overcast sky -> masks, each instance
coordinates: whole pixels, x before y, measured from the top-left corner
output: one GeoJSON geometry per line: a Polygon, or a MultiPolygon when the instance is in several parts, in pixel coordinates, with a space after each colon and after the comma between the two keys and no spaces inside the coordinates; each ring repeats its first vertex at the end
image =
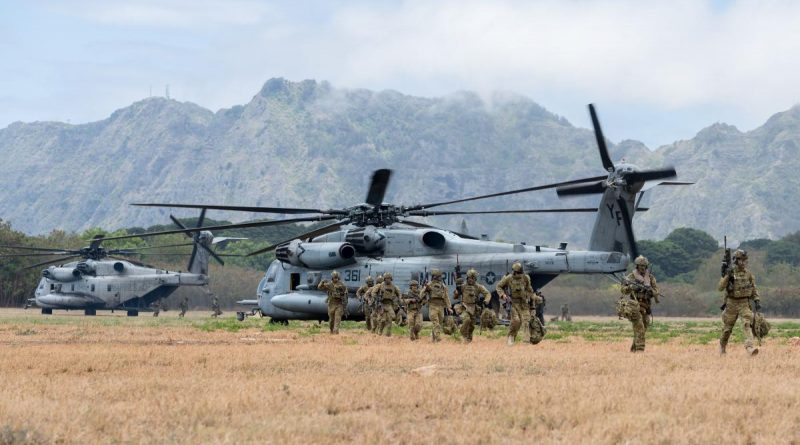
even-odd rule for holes
{"type": "Polygon", "coordinates": [[[168,83],[171,97],[215,110],[248,102],[269,77],[326,80],[341,88],[393,89],[411,95],[440,96],[466,89],[485,95],[494,90],[519,92],[581,127],[590,127],[585,104],[596,102],[607,136],[613,141],[639,139],[652,148],[692,136],[713,122],[726,122],[748,131],[762,124],[769,116],[800,102],[800,2],[789,0],[729,1],[715,0],[628,1],[510,0],[476,1],[356,1],[138,0],[0,1],[0,129],[15,121],[59,120],[77,124],[103,119],[118,109],[150,95],[163,95],[168,83]]]}

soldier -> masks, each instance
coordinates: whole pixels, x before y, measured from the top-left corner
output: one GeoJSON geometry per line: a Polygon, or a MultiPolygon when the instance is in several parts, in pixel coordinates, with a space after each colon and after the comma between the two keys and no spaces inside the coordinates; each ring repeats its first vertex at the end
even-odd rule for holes
{"type": "Polygon", "coordinates": [[[212,317],[216,318],[220,315],[222,315],[222,312],[220,308],[218,297],[215,294],[212,299],[212,317]]]}
{"type": "Polygon", "coordinates": [[[381,303],[377,295],[378,292],[383,282],[383,275],[379,274],[375,281],[375,285],[366,292],[367,298],[370,304],[371,310],[371,331],[376,334],[381,315],[379,310],[381,303]]]}
{"type": "Polygon", "coordinates": [[[423,301],[419,289],[417,280],[412,280],[409,284],[409,290],[405,297],[401,298],[407,309],[407,322],[409,329],[409,333],[411,341],[415,341],[419,339],[419,332],[421,331],[423,319],[422,314],[422,309],[423,301]]]}
{"type": "Polygon", "coordinates": [[[523,273],[522,263],[516,262],[512,266],[512,273],[505,276],[500,280],[496,286],[496,290],[499,296],[503,299],[511,302],[510,318],[511,320],[507,343],[510,347],[515,341],[520,328],[527,329],[530,315],[529,306],[529,301],[533,294],[530,277],[523,273]],[[507,286],[511,293],[510,298],[504,291],[507,286]]]}
{"type": "Polygon", "coordinates": [[[356,296],[361,303],[366,323],[367,330],[372,330],[371,309],[371,304],[368,302],[366,293],[370,288],[374,286],[374,281],[372,276],[368,276],[364,285],[361,286],[356,292],[356,296]]]}
{"type": "Polygon", "coordinates": [[[331,334],[339,334],[339,326],[344,313],[344,309],[347,303],[347,288],[339,279],[339,273],[335,270],[331,272],[331,281],[323,280],[318,284],[318,289],[327,292],[326,303],[328,307],[329,327],[331,334]]]}
{"type": "Polygon", "coordinates": [[[622,294],[639,303],[639,311],[633,310],[630,316],[634,334],[633,342],[631,348],[631,352],[643,352],[645,349],[645,334],[650,324],[650,317],[652,313],[651,306],[651,299],[659,304],[659,291],[657,286],[656,279],[649,269],[649,262],[646,257],[640,255],[634,260],[635,268],[623,281],[621,288],[622,294]]]}
{"type": "Polygon", "coordinates": [[[434,343],[439,342],[443,327],[445,312],[450,312],[451,302],[449,296],[449,291],[442,281],[442,272],[438,269],[432,269],[431,274],[432,281],[424,286],[421,294],[427,298],[429,313],[429,317],[433,325],[432,334],[432,340],[434,343]]]}
{"type": "Polygon", "coordinates": [[[151,305],[153,309],[153,317],[158,317],[160,312],[161,306],[160,299],[156,299],[151,305]]]}
{"type": "Polygon", "coordinates": [[[400,295],[395,300],[393,303],[393,307],[395,314],[394,323],[399,326],[406,326],[407,313],[406,311],[400,295]]]}
{"type": "Polygon", "coordinates": [[[183,298],[180,303],[180,308],[181,312],[179,313],[179,317],[182,319],[188,310],[188,297],[183,297],[183,298]]]}
{"type": "Polygon", "coordinates": [[[381,305],[381,318],[378,327],[378,335],[384,334],[388,337],[391,337],[391,329],[395,316],[394,304],[396,299],[400,297],[401,293],[398,287],[392,283],[393,277],[390,272],[383,273],[383,282],[378,291],[376,296],[379,300],[381,305]]]}
{"type": "Polygon", "coordinates": [[[474,329],[475,320],[478,315],[478,304],[482,295],[485,306],[491,301],[491,295],[485,287],[477,283],[478,273],[475,269],[470,269],[467,273],[466,284],[461,287],[460,292],[464,309],[461,314],[462,322],[460,333],[466,342],[471,342],[474,329]]]}
{"type": "Polygon", "coordinates": [[[759,349],[753,345],[753,336],[752,332],[753,316],[750,306],[750,299],[754,301],[756,312],[761,310],[760,298],[756,287],[754,275],[747,268],[748,255],[744,250],[736,250],[732,257],[734,265],[719,282],[718,291],[725,291],[725,298],[724,311],[722,315],[724,326],[720,339],[720,354],[725,354],[727,344],[737,319],[741,317],[743,321],[743,330],[745,338],[745,348],[749,355],[753,356],[758,354],[759,349]]]}
{"type": "Polygon", "coordinates": [[[569,306],[567,303],[563,303],[561,307],[561,320],[564,321],[571,321],[571,317],[569,313],[569,306]]]}

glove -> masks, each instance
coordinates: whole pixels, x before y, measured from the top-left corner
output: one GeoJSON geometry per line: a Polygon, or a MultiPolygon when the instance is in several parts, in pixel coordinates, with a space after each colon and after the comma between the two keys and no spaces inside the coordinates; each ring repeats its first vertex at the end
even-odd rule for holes
{"type": "Polygon", "coordinates": [[[761,307],[760,300],[755,300],[755,307],[756,311],[760,311],[761,309],[761,307]]]}

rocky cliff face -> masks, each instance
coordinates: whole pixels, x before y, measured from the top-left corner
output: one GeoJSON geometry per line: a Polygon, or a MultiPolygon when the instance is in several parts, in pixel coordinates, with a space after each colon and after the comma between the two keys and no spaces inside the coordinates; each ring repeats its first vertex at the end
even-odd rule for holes
{"type": "MultiPolygon", "coordinates": [[[[81,125],[48,122],[16,123],[0,131],[0,188],[0,216],[25,232],[40,233],[56,228],[79,230],[94,226],[113,228],[165,223],[168,210],[130,207],[130,202],[153,201],[339,208],[364,201],[371,170],[388,167],[396,170],[385,201],[402,204],[436,201],[603,174],[592,131],[577,128],[524,97],[498,93],[487,102],[468,91],[442,98],[416,98],[392,91],[340,90],[324,82],[270,79],[248,104],[213,112],[193,104],[158,98],[146,99],[114,113],[107,120],[81,125]]],[[[797,185],[799,108],[776,115],[760,129],[744,134],[729,126],[717,123],[692,138],[652,152],[634,140],[610,146],[613,160],[623,157],[646,169],[674,163],[682,180],[698,180],[696,186],[653,189],[650,211],[635,217],[638,238],[659,237],[680,226],[693,226],[720,237],[724,233],[739,239],[781,235],[795,230],[800,202],[792,197],[797,185]]],[[[587,215],[473,216],[466,220],[470,231],[510,240],[552,244],[565,240],[585,246],[594,216],[587,215]]],[[[593,197],[558,201],[553,190],[475,202],[455,209],[488,209],[581,206],[597,204],[593,197]]],[[[462,218],[429,218],[427,223],[458,228],[462,218]]],[[[256,215],[217,213],[211,216],[242,220],[256,215]]]]}

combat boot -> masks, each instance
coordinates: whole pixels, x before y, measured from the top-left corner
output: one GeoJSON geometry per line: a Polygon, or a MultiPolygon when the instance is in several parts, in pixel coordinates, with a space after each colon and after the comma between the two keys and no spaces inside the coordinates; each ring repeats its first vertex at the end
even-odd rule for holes
{"type": "Polygon", "coordinates": [[[725,355],[726,353],[726,344],[720,342],[719,347],[719,354],[721,355],[725,355]]]}
{"type": "Polygon", "coordinates": [[[754,356],[758,354],[759,350],[757,347],[748,346],[747,345],[746,350],[750,356],[754,356]]]}
{"type": "Polygon", "coordinates": [[[509,346],[513,346],[515,341],[513,336],[510,336],[510,334],[507,338],[507,345],[509,346]]]}

